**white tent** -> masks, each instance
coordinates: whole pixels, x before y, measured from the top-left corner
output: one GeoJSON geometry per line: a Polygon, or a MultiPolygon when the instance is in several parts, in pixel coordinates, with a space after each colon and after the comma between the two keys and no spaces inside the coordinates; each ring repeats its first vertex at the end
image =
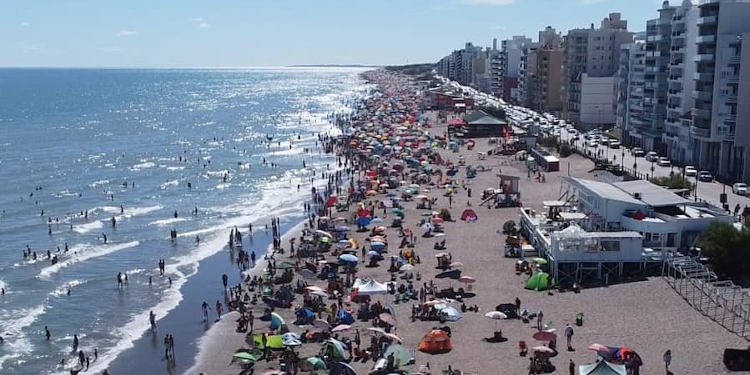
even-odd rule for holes
{"type": "Polygon", "coordinates": [[[363,284],[359,285],[358,292],[359,295],[370,295],[387,294],[387,286],[372,279],[367,282],[363,284]]]}
{"type": "Polygon", "coordinates": [[[579,366],[579,375],[626,375],[627,373],[624,365],[613,364],[603,360],[598,362],[579,366]]]}

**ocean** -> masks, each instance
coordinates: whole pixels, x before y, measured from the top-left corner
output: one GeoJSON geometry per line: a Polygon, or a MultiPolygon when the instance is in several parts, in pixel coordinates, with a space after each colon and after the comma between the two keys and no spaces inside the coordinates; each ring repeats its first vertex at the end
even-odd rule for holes
{"type": "Polygon", "coordinates": [[[92,359],[90,373],[99,374],[105,367],[112,373],[180,373],[192,366],[199,338],[209,326],[202,323],[201,303],[206,300],[212,307],[223,294],[221,274],[226,273],[235,284],[240,278],[226,245],[230,229],[236,226],[244,231],[245,246],[262,256],[272,237],[264,230],[272,217],[280,218],[283,231],[304,220],[303,202],[310,197],[311,177],[336,166],[336,158],[315,149],[318,134],[336,134],[329,115],[347,113],[369,88],[359,77],[362,68],[272,68],[227,70],[221,69],[148,70],[106,69],[0,69],[0,287],[6,290],[0,298],[0,374],[64,374],[77,360],[71,349],[74,333],[80,340],[80,349],[92,359]],[[163,358],[162,338],[168,332],[175,336],[176,367],[168,367],[163,358]],[[149,310],[157,314],[157,333],[149,332],[149,310]],[[120,289],[116,280],[119,271],[127,275],[129,283],[120,289]],[[158,260],[166,260],[166,274],[159,275],[158,260]],[[172,228],[179,234],[176,243],[169,241],[172,228]],[[23,258],[27,248],[37,255],[23,258]],[[48,342],[45,337],[45,325],[52,335],[48,342]],[[246,236],[251,222],[254,235],[246,236]]]}

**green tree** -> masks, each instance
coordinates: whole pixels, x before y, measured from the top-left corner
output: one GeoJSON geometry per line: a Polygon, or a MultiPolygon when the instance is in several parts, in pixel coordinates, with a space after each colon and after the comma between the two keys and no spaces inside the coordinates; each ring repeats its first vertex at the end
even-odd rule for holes
{"type": "Polygon", "coordinates": [[[685,178],[677,174],[674,175],[672,176],[653,177],[649,181],[657,185],[665,187],[671,189],[693,189],[693,184],[685,178]]]}
{"type": "Polygon", "coordinates": [[[744,228],[740,230],[736,229],[733,225],[721,222],[714,222],[709,227],[701,236],[700,245],[703,255],[707,256],[714,271],[718,274],[730,278],[736,282],[745,285],[750,281],[750,230],[744,228]]]}

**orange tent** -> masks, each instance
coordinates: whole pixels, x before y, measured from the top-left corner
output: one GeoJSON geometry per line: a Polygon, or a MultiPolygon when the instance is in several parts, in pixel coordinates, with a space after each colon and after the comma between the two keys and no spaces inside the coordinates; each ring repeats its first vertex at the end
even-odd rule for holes
{"type": "Polygon", "coordinates": [[[445,331],[439,330],[432,330],[424,336],[420,343],[418,347],[419,350],[426,353],[433,354],[444,353],[450,351],[452,347],[450,339],[445,331]]]}

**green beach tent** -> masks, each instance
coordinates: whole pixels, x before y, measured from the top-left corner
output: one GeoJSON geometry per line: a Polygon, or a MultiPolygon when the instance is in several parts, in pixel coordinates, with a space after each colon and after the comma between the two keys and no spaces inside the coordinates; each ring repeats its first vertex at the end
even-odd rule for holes
{"type": "Polygon", "coordinates": [[[238,352],[232,355],[232,357],[237,359],[244,360],[252,362],[254,362],[258,361],[258,358],[251,354],[252,353],[244,352],[238,352]]]}
{"type": "Polygon", "coordinates": [[[525,288],[531,290],[543,291],[554,286],[554,280],[550,278],[549,274],[545,272],[537,272],[527,280],[525,288]]]}
{"type": "MultiPolygon", "coordinates": [[[[280,335],[271,335],[267,337],[266,343],[269,349],[281,349],[285,348],[283,341],[283,337],[280,335]]],[[[253,335],[253,341],[257,349],[264,349],[262,342],[262,335],[253,335]]]]}
{"type": "Polygon", "coordinates": [[[319,370],[323,370],[327,369],[327,367],[325,363],[321,358],[317,357],[310,357],[305,360],[311,365],[312,365],[313,369],[319,370]]]}

